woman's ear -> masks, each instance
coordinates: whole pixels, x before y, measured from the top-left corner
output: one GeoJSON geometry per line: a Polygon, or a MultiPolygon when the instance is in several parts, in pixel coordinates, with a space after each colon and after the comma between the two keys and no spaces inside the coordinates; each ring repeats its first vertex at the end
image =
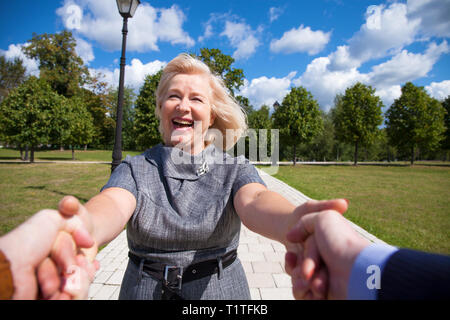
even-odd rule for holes
{"type": "Polygon", "coordinates": [[[210,120],[210,124],[209,127],[211,127],[214,123],[216,117],[215,113],[211,110],[210,120]]]}

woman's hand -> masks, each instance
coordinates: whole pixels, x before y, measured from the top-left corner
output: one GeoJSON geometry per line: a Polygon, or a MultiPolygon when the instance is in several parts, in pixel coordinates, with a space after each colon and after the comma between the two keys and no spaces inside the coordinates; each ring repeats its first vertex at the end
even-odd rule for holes
{"type": "MultiPolygon", "coordinates": [[[[93,223],[91,214],[88,211],[85,206],[80,203],[78,199],[72,196],[65,196],[60,202],[58,206],[58,211],[63,215],[68,217],[76,215],[82,220],[84,225],[91,236],[93,236],[95,232],[95,228],[93,223]]],[[[94,244],[89,248],[80,250],[90,262],[93,262],[98,252],[98,242],[97,244],[94,237],[94,244]]]]}
{"type": "Polygon", "coordinates": [[[74,197],[70,196],[66,196],[60,202],[58,208],[60,215],[67,218],[75,216],[81,220],[87,231],[92,238],[92,243],[90,247],[83,248],[75,244],[73,238],[64,232],[60,232],[53,246],[50,257],[45,260],[39,265],[37,273],[41,297],[45,299],[86,299],[88,294],[89,286],[93,280],[95,273],[99,268],[99,264],[95,259],[98,249],[97,243],[92,235],[94,230],[91,217],[85,207],[74,197]]]}

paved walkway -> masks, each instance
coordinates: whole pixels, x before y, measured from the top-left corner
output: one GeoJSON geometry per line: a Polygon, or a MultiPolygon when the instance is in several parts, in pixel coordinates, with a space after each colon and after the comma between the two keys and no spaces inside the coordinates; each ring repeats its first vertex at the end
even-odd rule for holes
{"type": "MultiPolygon", "coordinates": [[[[291,279],[284,271],[284,263],[285,247],[277,242],[258,235],[242,225],[240,239],[240,245],[238,249],[238,255],[242,263],[247,276],[252,299],[257,300],[293,300],[291,279]]],[[[128,250],[125,230],[120,235],[103,249],[97,256],[101,266],[89,290],[89,299],[98,300],[118,300],[121,282],[128,262],[128,250]]],[[[261,171],[261,176],[270,190],[278,192],[295,205],[299,205],[310,199],[305,195],[281,181],[261,171]]],[[[384,243],[357,225],[350,222],[356,231],[371,241],[379,243],[384,243]]]]}

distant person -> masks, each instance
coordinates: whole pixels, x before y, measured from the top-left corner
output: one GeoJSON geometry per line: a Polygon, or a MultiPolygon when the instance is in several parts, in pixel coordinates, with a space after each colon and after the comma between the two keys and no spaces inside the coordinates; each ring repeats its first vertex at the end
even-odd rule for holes
{"type": "Polygon", "coordinates": [[[288,241],[304,244],[305,250],[303,256],[288,252],[286,256],[286,263],[287,271],[292,277],[294,297],[298,299],[318,299],[324,296],[330,299],[429,299],[450,299],[450,257],[406,249],[400,249],[387,245],[373,244],[358,234],[338,212],[331,211],[307,214],[300,219],[298,223],[287,235],[288,241]]]}
{"type": "Polygon", "coordinates": [[[54,210],[43,210],[34,215],[16,228],[0,238],[0,300],[11,299],[23,300],[28,299],[87,299],[87,290],[98,266],[97,262],[93,264],[85,260],[83,255],[74,250],[74,244],[79,248],[90,248],[93,244],[93,240],[77,216],[64,216],[54,210]],[[54,245],[58,237],[58,246],[54,245]],[[40,282],[43,286],[37,287],[40,282]]]}

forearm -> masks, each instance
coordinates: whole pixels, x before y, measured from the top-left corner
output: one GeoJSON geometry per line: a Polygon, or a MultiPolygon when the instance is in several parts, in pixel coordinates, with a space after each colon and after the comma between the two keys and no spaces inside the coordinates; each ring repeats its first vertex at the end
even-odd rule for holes
{"type": "Polygon", "coordinates": [[[285,235],[286,235],[292,220],[292,214],[295,208],[293,204],[277,193],[268,190],[259,192],[255,197],[254,200],[248,203],[243,209],[245,213],[241,218],[244,225],[253,231],[271,239],[276,240],[284,244],[287,242],[285,235]]]}
{"type": "Polygon", "coordinates": [[[85,207],[89,213],[91,219],[93,236],[98,246],[108,243],[118,236],[122,231],[128,220],[125,218],[126,214],[122,213],[117,205],[116,206],[115,200],[106,194],[101,193],[88,201],[85,205],[85,207]]]}

